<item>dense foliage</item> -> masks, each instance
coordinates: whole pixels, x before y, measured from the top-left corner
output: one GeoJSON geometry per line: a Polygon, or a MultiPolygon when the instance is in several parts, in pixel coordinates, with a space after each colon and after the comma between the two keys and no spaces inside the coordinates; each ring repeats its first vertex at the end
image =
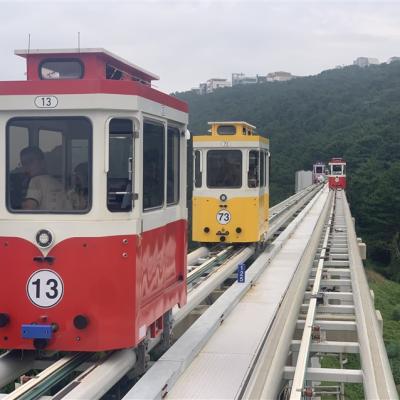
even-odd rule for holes
{"type": "Polygon", "coordinates": [[[367,241],[369,254],[385,275],[396,280],[400,280],[399,236],[400,220],[400,62],[364,68],[353,66],[323,72],[316,76],[300,78],[290,81],[241,86],[222,89],[210,94],[201,96],[193,92],[176,93],[176,96],[188,102],[190,110],[190,130],[195,134],[207,132],[207,121],[242,120],[257,125],[258,131],[270,137],[272,158],[271,181],[271,196],[273,204],[293,193],[295,170],[310,169],[316,160],[326,161],[335,156],[344,157],[348,163],[348,194],[353,214],[357,222],[358,233],[367,241]]]}

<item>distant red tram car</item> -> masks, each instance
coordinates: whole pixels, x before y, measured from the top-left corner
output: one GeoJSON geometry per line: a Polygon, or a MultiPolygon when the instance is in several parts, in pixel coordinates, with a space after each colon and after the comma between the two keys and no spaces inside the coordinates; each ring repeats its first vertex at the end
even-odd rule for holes
{"type": "Polygon", "coordinates": [[[332,158],[329,163],[329,173],[328,178],[329,188],[335,190],[340,189],[338,190],[346,189],[346,161],[341,158],[332,158]]]}
{"type": "Polygon", "coordinates": [[[5,171],[0,178],[2,196],[0,202],[0,349],[43,349],[67,351],[98,351],[134,347],[146,337],[155,337],[161,333],[170,310],[177,304],[186,304],[186,241],[187,219],[186,196],[186,137],[188,110],[186,103],[151,88],[151,81],[159,77],[102,49],[15,51],[27,60],[27,81],[0,82],[0,128],[5,136],[0,147],[1,162],[5,171]]]}

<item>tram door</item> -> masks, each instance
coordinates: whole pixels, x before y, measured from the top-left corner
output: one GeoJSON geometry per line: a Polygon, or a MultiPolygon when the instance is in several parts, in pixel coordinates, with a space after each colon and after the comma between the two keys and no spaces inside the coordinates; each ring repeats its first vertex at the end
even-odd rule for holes
{"type": "Polygon", "coordinates": [[[131,212],[133,208],[133,156],[134,152],[133,141],[133,120],[127,119],[113,118],[109,124],[109,163],[107,177],[107,207],[110,212],[131,212]]]}
{"type": "Polygon", "coordinates": [[[160,121],[145,119],[143,123],[143,166],[142,171],[143,181],[142,202],[143,212],[143,236],[148,238],[142,246],[143,266],[142,295],[145,300],[149,300],[161,288],[166,287],[177,281],[180,268],[185,261],[181,257],[184,245],[181,241],[183,236],[184,224],[181,214],[180,191],[181,172],[180,167],[181,159],[180,144],[182,136],[178,127],[160,121]]]}

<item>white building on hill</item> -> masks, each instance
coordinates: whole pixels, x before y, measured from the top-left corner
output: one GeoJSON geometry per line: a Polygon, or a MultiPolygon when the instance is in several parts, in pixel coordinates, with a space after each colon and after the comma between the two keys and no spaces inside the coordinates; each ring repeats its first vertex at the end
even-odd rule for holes
{"type": "Polygon", "coordinates": [[[277,72],[272,72],[267,74],[267,78],[266,78],[268,82],[281,81],[287,81],[293,79],[294,77],[291,73],[283,71],[275,71],[277,72]]]}
{"type": "Polygon", "coordinates": [[[360,67],[366,67],[370,65],[374,65],[379,64],[379,60],[377,58],[359,57],[357,59],[353,61],[353,65],[356,65],[360,67]]]}

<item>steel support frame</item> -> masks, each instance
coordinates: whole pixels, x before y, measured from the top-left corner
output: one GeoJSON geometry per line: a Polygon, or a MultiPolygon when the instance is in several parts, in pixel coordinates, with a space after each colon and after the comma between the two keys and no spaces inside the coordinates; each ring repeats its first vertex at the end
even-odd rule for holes
{"type": "Polygon", "coordinates": [[[360,355],[362,368],[364,376],[364,392],[367,399],[386,399],[395,400],[399,398],[397,392],[382,336],[376,314],[358,247],[357,239],[347,199],[343,195],[343,201],[344,213],[347,226],[347,230],[349,251],[349,260],[352,279],[352,284],[354,303],[356,311],[357,330],[360,347],[360,355]]]}
{"type": "Polygon", "coordinates": [[[333,193],[329,193],[328,197],[311,237],[309,243],[304,252],[301,260],[292,281],[293,283],[288,290],[285,297],[281,303],[280,310],[276,317],[258,361],[254,369],[242,398],[246,399],[265,398],[277,398],[281,387],[281,383],[283,379],[283,373],[293,336],[297,323],[297,319],[307,286],[311,267],[316,251],[320,244],[320,239],[331,208],[333,193]]]}

